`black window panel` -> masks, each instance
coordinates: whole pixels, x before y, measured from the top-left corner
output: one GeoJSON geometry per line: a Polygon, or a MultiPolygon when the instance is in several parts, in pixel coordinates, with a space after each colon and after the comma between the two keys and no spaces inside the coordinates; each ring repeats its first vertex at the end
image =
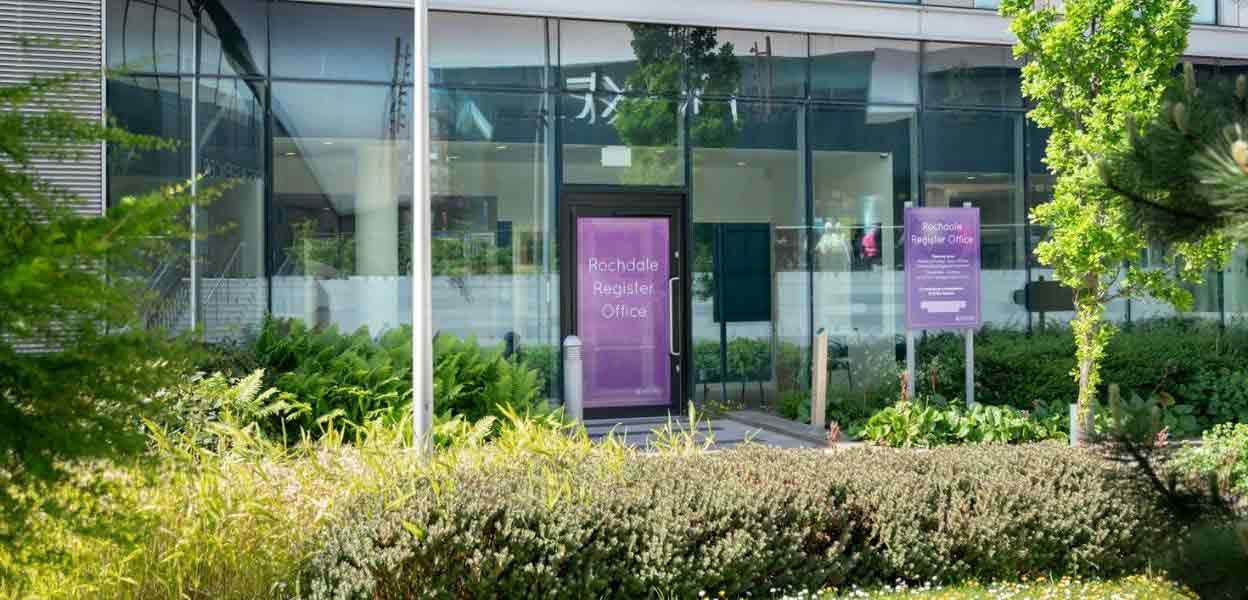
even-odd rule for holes
{"type": "Polygon", "coordinates": [[[911,41],[816,35],[811,37],[811,96],[818,98],[865,102],[918,103],[918,89],[919,42],[911,41]]]}
{"type": "Polygon", "coordinates": [[[1013,57],[1012,48],[1008,46],[985,46],[961,44],[927,43],[924,47],[923,65],[924,99],[926,104],[936,106],[1022,107],[1023,103],[1021,92],[1021,62],[1013,57]]]}

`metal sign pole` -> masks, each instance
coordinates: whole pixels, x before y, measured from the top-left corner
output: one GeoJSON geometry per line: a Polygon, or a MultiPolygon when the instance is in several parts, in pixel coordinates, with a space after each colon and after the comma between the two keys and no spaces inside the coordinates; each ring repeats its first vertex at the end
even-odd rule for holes
{"type": "Polygon", "coordinates": [[[913,399],[915,394],[916,360],[916,353],[914,335],[914,331],[908,327],[905,331],[905,343],[906,377],[907,397],[913,399]]]}
{"type": "Polygon", "coordinates": [[[412,408],[413,446],[421,456],[432,452],[433,403],[433,332],[431,302],[431,238],[429,196],[430,147],[428,92],[428,19],[427,0],[414,0],[412,127],[413,184],[412,205],[412,323],[413,381],[412,408]]]}
{"type": "Polygon", "coordinates": [[[974,392],[974,328],[967,328],[964,333],[965,335],[965,384],[966,404],[969,409],[975,405],[974,392]]]}

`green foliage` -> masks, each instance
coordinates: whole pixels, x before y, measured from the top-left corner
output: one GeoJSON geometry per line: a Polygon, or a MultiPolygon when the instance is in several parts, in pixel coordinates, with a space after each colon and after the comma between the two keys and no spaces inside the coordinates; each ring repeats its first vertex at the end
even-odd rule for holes
{"type": "MultiPolygon", "coordinates": [[[[1248,327],[1233,321],[1224,328],[1203,320],[1159,319],[1137,322],[1114,337],[1108,344],[1103,376],[1106,382],[1121,386],[1130,405],[1136,401],[1146,413],[1158,404],[1158,419],[1173,438],[1191,436],[1218,423],[1241,420],[1248,411],[1248,367],[1248,327]]],[[[1045,411],[1060,415],[1077,397],[1077,384],[1065,375],[1075,368],[1074,344],[1068,328],[1052,327],[1029,334],[1021,331],[986,327],[976,334],[976,400],[982,404],[1005,405],[1035,413],[1045,411]]],[[[915,384],[920,394],[960,394],[963,387],[964,358],[962,336],[954,334],[928,335],[916,349],[921,372],[915,384]],[[925,367],[938,360],[942,366],[933,373],[925,367]]]]}
{"type": "Polygon", "coordinates": [[[701,590],[721,591],[727,597],[770,597],[774,592],[871,584],[1094,574],[1107,577],[1143,566],[1169,523],[1139,488],[1124,480],[1125,468],[1079,451],[1047,445],[905,452],[861,448],[832,454],[753,449],[714,453],[666,454],[622,461],[610,456],[530,456],[526,459],[454,465],[444,473],[408,480],[400,497],[367,497],[347,510],[357,518],[323,529],[319,549],[304,567],[303,585],[313,598],[516,597],[573,598],[697,597],[701,590]]]}
{"type": "MultiPolygon", "coordinates": [[[[1234,125],[1245,123],[1248,117],[1243,76],[1234,82],[1218,79],[1198,84],[1194,68],[1190,63],[1184,65],[1181,79],[1172,83],[1161,108],[1141,124],[1127,121],[1128,146],[1107,155],[1101,165],[1101,175],[1107,185],[1131,201],[1125,206],[1131,222],[1154,239],[1172,243],[1187,243],[1221,233],[1234,233],[1237,220],[1235,206],[1242,205],[1244,174],[1232,156],[1231,148],[1239,137],[1234,125]]],[[[1233,238],[1244,239],[1241,228],[1233,238]]]]}
{"type": "Polygon", "coordinates": [[[872,415],[858,433],[862,439],[894,447],[928,447],[963,444],[1016,444],[1055,439],[1065,440],[1061,418],[1035,419],[1025,412],[1007,407],[978,405],[966,410],[959,404],[942,406],[937,403],[906,401],[886,408],[872,415]]]}
{"type": "Polygon", "coordinates": [[[473,422],[487,416],[501,417],[506,407],[519,412],[543,412],[544,400],[539,394],[542,387],[538,371],[503,357],[501,352],[482,349],[474,340],[461,340],[448,336],[440,336],[434,339],[434,376],[435,412],[441,414],[458,414],[473,422]]]}
{"type": "Polygon", "coordinates": [[[391,424],[403,419],[409,407],[412,390],[410,329],[400,328],[388,331],[375,341],[365,327],[349,335],[340,334],[335,326],[319,329],[308,328],[302,321],[266,319],[255,343],[255,351],[259,361],[273,377],[272,385],[280,391],[283,405],[279,415],[266,425],[268,433],[286,435],[315,434],[328,428],[336,421],[358,425],[379,419],[391,424]]]}
{"type": "Polygon", "coordinates": [[[1192,478],[1212,481],[1224,495],[1233,495],[1243,500],[1248,500],[1248,423],[1226,423],[1215,427],[1204,434],[1202,445],[1183,449],[1172,463],[1177,472],[1192,478]]]}
{"type": "Polygon", "coordinates": [[[1042,264],[1053,267],[1055,278],[1074,290],[1077,314],[1071,326],[1076,342],[1077,367],[1072,374],[1079,382],[1079,402],[1085,411],[1094,400],[1105,350],[1116,329],[1105,320],[1105,305],[1114,298],[1150,295],[1184,309],[1192,304],[1192,296],[1179,282],[1199,282],[1206,267],[1223,264],[1229,257],[1229,245],[1220,235],[1170,246],[1168,263],[1176,268],[1173,274],[1147,265],[1127,264],[1138,259],[1148,240],[1129,220],[1122,195],[1103,183],[1098,164],[1105,155],[1125,149],[1130,122],[1153,115],[1161,102],[1171,72],[1184,48],[1194,6],[1186,0],[1073,0],[1057,5],[1037,4],[1028,0],[1004,0],[1000,6],[1018,40],[1014,53],[1027,61],[1023,69],[1023,92],[1034,104],[1029,118],[1051,131],[1044,162],[1057,177],[1053,200],[1033,208],[1031,221],[1048,228],[1052,236],[1038,245],[1035,253],[1042,264]]]}
{"type": "MultiPolygon", "coordinates": [[[[405,421],[410,415],[412,364],[410,327],[391,329],[375,339],[365,327],[349,335],[340,333],[334,326],[313,330],[300,321],[266,320],[254,345],[258,362],[271,373],[273,386],[280,391],[280,408],[264,426],[269,433],[287,435],[316,434],[337,422],[359,426],[378,420],[387,425],[405,421]]],[[[434,378],[435,412],[447,419],[458,414],[471,423],[490,415],[501,418],[503,407],[508,406],[521,413],[544,411],[543,382],[538,370],[529,367],[524,361],[504,358],[501,351],[481,348],[474,340],[460,340],[451,336],[439,336],[434,343],[434,378]]]]}
{"type": "MultiPolygon", "coordinates": [[[[191,202],[186,183],[123,199],[100,217],[74,213],[83,200],[41,178],[39,165],[81,159],[85,150],[103,143],[146,150],[171,149],[172,143],[126,133],[97,120],[85,119],[63,109],[62,99],[99,73],[34,79],[26,84],[0,84],[0,257],[0,545],[19,542],[27,515],[59,510],[38,494],[22,497],[12,495],[35,480],[51,481],[64,474],[66,461],[118,456],[142,450],[143,438],[137,419],[159,413],[161,403],[150,398],[185,372],[190,354],[185,344],[144,327],[145,309],[153,303],[142,276],[190,235],[185,222],[191,202]]],[[[206,186],[199,197],[206,203],[220,192],[206,186]]]]}

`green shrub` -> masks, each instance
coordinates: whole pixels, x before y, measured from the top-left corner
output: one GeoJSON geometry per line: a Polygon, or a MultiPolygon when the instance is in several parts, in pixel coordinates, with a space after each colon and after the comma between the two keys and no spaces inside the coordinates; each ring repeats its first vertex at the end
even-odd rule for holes
{"type": "Polygon", "coordinates": [[[894,447],[929,447],[957,444],[1015,444],[1065,438],[1063,434],[1063,422],[1057,418],[1037,420],[1027,413],[1008,407],[977,405],[967,410],[958,404],[946,406],[924,402],[901,402],[875,413],[856,434],[866,440],[894,447]]]}
{"type": "MultiPolygon", "coordinates": [[[[1195,422],[1194,433],[1221,422],[1239,421],[1248,416],[1248,351],[1248,326],[1241,322],[1230,322],[1223,331],[1217,323],[1193,319],[1168,318],[1136,322],[1122,329],[1109,343],[1102,372],[1103,385],[1118,384],[1126,397],[1156,398],[1163,404],[1178,407],[1171,411],[1176,414],[1189,411],[1195,422]]],[[[1029,410],[1072,403],[1077,395],[1073,339],[1067,327],[1055,326],[1031,333],[985,326],[976,336],[976,400],[984,404],[1003,405],[1029,410]]],[[[926,336],[918,347],[918,363],[925,366],[936,360],[941,364],[934,382],[922,367],[916,382],[919,393],[961,394],[963,388],[964,356],[962,335],[949,333],[926,336]]],[[[1107,389],[1101,389],[1099,397],[1105,399],[1107,389]]]]}
{"type": "Polygon", "coordinates": [[[1209,481],[1215,483],[1221,494],[1232,495],[1242,499],[1248,499],[1248,422],[1239,424],[1221,424],[1206,432],[1201,446],[1186,448],[1180,451],[1171,465],[1177,472],[1191,479],[1209,481]]]}
{"type": "MultiPolygon", "coordinates": [[[[365,327],[349,335],[340,333],[334,326],[312,330],[301,322],[267,319],[255,344],[256,359],[270,374],[273,386],[280,391],[284,409],[265,424],[269,432],[317,432],[338,421],[359,425],[378,420],[390,425],[405,420],[410,413],[412,363],[410,327],[395,328],[374,339],[365,327]]],[[[489,415],[502,416],[501,407],[509,405],[521,414],[541,410],[545,406],[540,394],[544,385],[538,372],[517,360],[505,359],[500,349],[483,349],[473,340],[462,340],[449,336],[438,336],[434,343],[434,378],[435,412],[444,415],[460,415],[472,422],[489,415]]]]}
{"type": "Polygon", "coordinates": [[[487,416],[503,416],[502,409],[509,406],[522,414],[540,410],[546,405],[538,393],[543,388],[537,371],[503,357],[501,352],[483,349],[473,340],[462,340],[448,336],[438,336],[434,341],[434,375],[433,380],[436,413],[460,415],[472,422],[487,416]]]}
{"type": "Polygon", "coordinates": [[[355,519],[323,530],[319,549],[304,566],[302,582],[313,598],[575,598],[694,597],[706,590],[732,597],[768,597],[775,590],[790,591],[882,583],[1094,574],[1107,577],[1143,566],[1168,523],[1156,505],[1126,475],[1126,468],[1077,450],[1055,446],[939,449],[923,453],[862,449],[831,453],[748,449],[705,454],[655,456],[622,461],[590,456],[554,459],[538,456],[484,465],[457,465],[444,475],[411,480],[399,500],[375,495],[348,509],[355,519]]]}

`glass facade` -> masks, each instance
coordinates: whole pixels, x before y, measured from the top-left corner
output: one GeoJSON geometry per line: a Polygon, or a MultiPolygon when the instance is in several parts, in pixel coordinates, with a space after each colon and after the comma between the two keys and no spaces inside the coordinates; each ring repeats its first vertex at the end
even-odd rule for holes
{"type": "MultiPolygon", "coordinates": [[[[690,368],[686,374],[692,398],[766,405],[807,384],[812,339],[821,329],[829,334],[834,385],[852,389],[893,376],[903,330],[903,210],[908,206],[976,206],[982,211],[984,321],[1003,328],[1035,326],[1020,300],[1024,284],[1051,275],[1034,261],[1033,251],[1046,232],[1027,223],[1029,209],[1049,198],[1053,182],[1042,161],[1046,133],[1028,124],[1019,87],[1020,67],[1008,47],[839,36],[436,12],[430,14],[430,199],[416,208],[431,211],[434,328],[525,354],[555,380],[561,319],[559,252],[571,232],[558,230],[561,193],[590,187],[684,193],[688,219],[690,368]]],[[[401,9],[272,0],[107,0],[108,64],[128,71],[108,80],[108,110],[125,128],[181,141],[172,152],[109,151],[109,201],[203,173],[205,185],[224,185],[222,198],[200,210],[201,241],[193,253],[200,275],[200,319],[211,340],[245,335],[267,314],[377,333],[409,322],[411,311],[411,11],[401,9]]],[[[167,300],[152,322],[183,328],[190,323],[190,263],[184,258],[153,267],[152,284],[167,300]]],[[[1202,314],[1248,313],[1243,253],[1234,269],[1198,293],[1202,314]]],[[[1133,309],[1122,302],[1110,313],[1124,319],[1133,309]]],[[[1135,317],[1154,313],[1136,303],[1135,317]]]]}

